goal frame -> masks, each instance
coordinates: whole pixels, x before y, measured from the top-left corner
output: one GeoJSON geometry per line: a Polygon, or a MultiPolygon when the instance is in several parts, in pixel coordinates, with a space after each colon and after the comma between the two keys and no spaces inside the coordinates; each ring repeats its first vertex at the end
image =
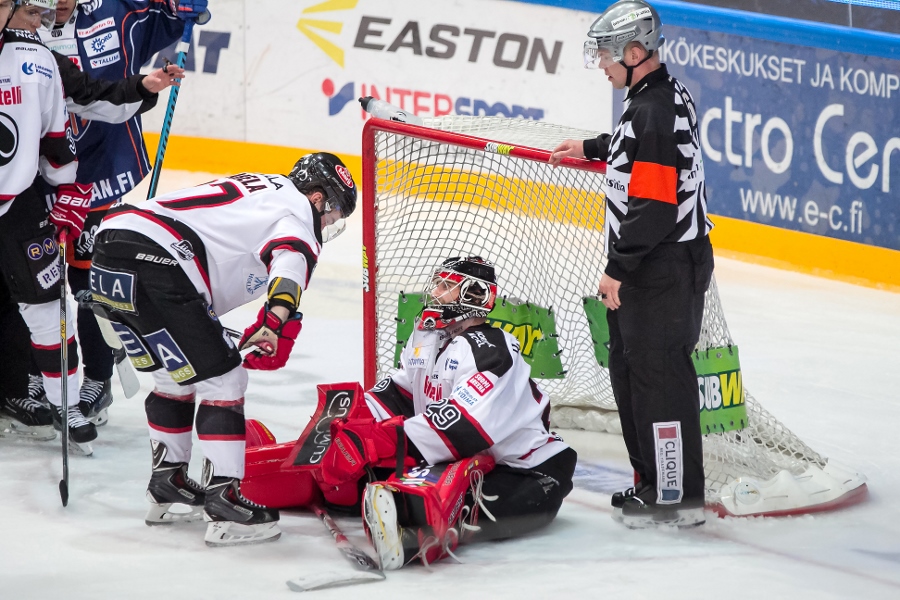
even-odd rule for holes
{"type": "MultiPolygon", "coordinates": [[[[377,118],[370,118],[363,127],[362,140],[362,180],[363,260],[364,282],[363,312],[364,388],[369,389],[377,383],[377,313],[376,309],[377,285],[377,249],[375,244],[376,188],[375,136],[380,132],[410,134],[427,141],[454,145],[467,148],[549,163],[551,151],[525,146],[513,146],[504,142],[377,118]]],[[[605,174],[607,162],[567,157],[562,159],[560,166],[597,173],[605,174]]]]}

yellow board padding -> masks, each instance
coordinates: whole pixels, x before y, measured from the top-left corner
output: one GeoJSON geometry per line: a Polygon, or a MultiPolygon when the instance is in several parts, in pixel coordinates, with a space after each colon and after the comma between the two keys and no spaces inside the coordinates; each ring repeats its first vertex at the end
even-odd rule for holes
{"type": "MultiPolygon", "coordinates": [[[[711,236],[717,255],[900,293],[900,251],[799,232],[723,216],[711,215],[716,226],[711,236]]],[[[167,148],[164,167],[168,169],[217,173],[259,172],[287,174],[301,156],[318,150],[184,136],[171,136],[167,148]]],[[[530,213],[530,207],[510,207],[508,203],[516,183],[502,176],[471,174],[461,180],[449,170],[445,172],[436,171],[428,176],[426,186],[417,193],[428,196],[443,188],[438,199],[458,202],[476,186],[490,191],[479,203],[485,206],[497,206],[523,213],[530,213]]],[[[362,165],[360,156],[338,154],[345,163],[357,183],[361,182],[362,165]]],[[[160,134],[144,133],[151,161],[155,155],[160,134]]],[[[556,205],[553,210],[561,221],[572,220],[568,205],[556,205]]],[[[577,193],[572,199],[594,211],[594,201],[577,193]]],[[[545,189],[548,198],[560,198],[555,190],[545,189]]],[[[384,171],[379,169],[380,186],[385,184],[384,171]]]]}
{"type": "MultiPolygon", "coordinates": [[[[251,172],[287,175],[299,158],[307,154],[322,151],[321,149],[309,149],[186,136],[171,136],[168,141],[164,158],[164,169],[180,170],[221,174],[230,174],[244,172],[251,172]]],[[[361,156],[333,153],[340,157],[350,171],[357,185],[362,180],[361,156]]],[[[145,132],[144,137],[150,159],[154,161],[160,134],[145,132]]]]}
{"type": "Polygon", "coordinates": [[[795,271],[856,284],[900,293],[900,251],[893,250],[807,233],[788,230],[777,227],[722,216],[710,215],[715,225],[711,238],[715,251],[718,255],[758,264],[795,271]]]}

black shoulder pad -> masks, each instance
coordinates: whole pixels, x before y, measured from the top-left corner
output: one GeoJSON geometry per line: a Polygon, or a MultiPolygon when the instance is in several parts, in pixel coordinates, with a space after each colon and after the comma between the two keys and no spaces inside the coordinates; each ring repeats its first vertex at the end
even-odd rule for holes
{"type": "Polygon", "coordinates": [[[467,330],[460,336],[469,344],[478,370],[482,372],[491,372],[499,377],[504,375],[513,365],[513,359],[508,347],[502,330],[486,325],[481,325],[467,330]]]}
{"type": "Polygon", "coordinates": [[[18,29],[6,29],[4,33],[4,37],[6,41],[27,41],[42,45],[43,44],[39,36],[30,32],[30,31],[18,29]]]}

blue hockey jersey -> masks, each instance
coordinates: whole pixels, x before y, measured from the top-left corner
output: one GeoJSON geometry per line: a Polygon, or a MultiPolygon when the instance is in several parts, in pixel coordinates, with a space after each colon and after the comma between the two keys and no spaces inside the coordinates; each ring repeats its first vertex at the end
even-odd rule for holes
{"type": "MultiPolygon", "coordinates": [[[[174,0],[91,0],[84,3],[79,2],[70,19],[65,23],[56,25],[52,30],[40,29],[39,33],[45,45],[69,58],[83,71],[97,78],[116,80],[137,74],[142,66],[157,52],[171,45],[181,37],[185,23],[174,14],[174,0]]],[[[85,120],[71,114],[72,131],[75,137],[79,164],[77,178],[78,182],[94,184],[93,209],[108,206],[134,187],[149,173],[151,167],[143,140],[140,115],[117,124],[85,120]]]]}

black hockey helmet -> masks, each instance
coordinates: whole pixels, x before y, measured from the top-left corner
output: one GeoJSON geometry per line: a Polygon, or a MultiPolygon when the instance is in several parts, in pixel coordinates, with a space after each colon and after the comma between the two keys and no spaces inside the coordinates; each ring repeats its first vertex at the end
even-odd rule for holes
{"type": "Polygon", "coordinates": [[[320,152],[303,156],[295,165],[287,177],[291,180],[300,192],[308,195],[319,189],[325,194],[326,213],[335,208],[339,208],[344,218],[349,217],[355,210],[357,199],[357,188],[349,171],[339,157],[330,153],[320,152]]]}
{"type": "Polygon", "coordinates": [[[422,327],[426,329],[438,329],[446,327],[452,323],[473,317],[485,317],[493,309],[497,294],[497,283],[494,264],[479,256],[448,258],[435,270],[426,290],[425,297],[426,306],[422,316],[422,327]],[[451,302],[446,302],[442,299],[455,288],[459,290],[458,296],[451,302]],[[443,283],[448,289],[441,293],[436,291],[443,283]]]}

